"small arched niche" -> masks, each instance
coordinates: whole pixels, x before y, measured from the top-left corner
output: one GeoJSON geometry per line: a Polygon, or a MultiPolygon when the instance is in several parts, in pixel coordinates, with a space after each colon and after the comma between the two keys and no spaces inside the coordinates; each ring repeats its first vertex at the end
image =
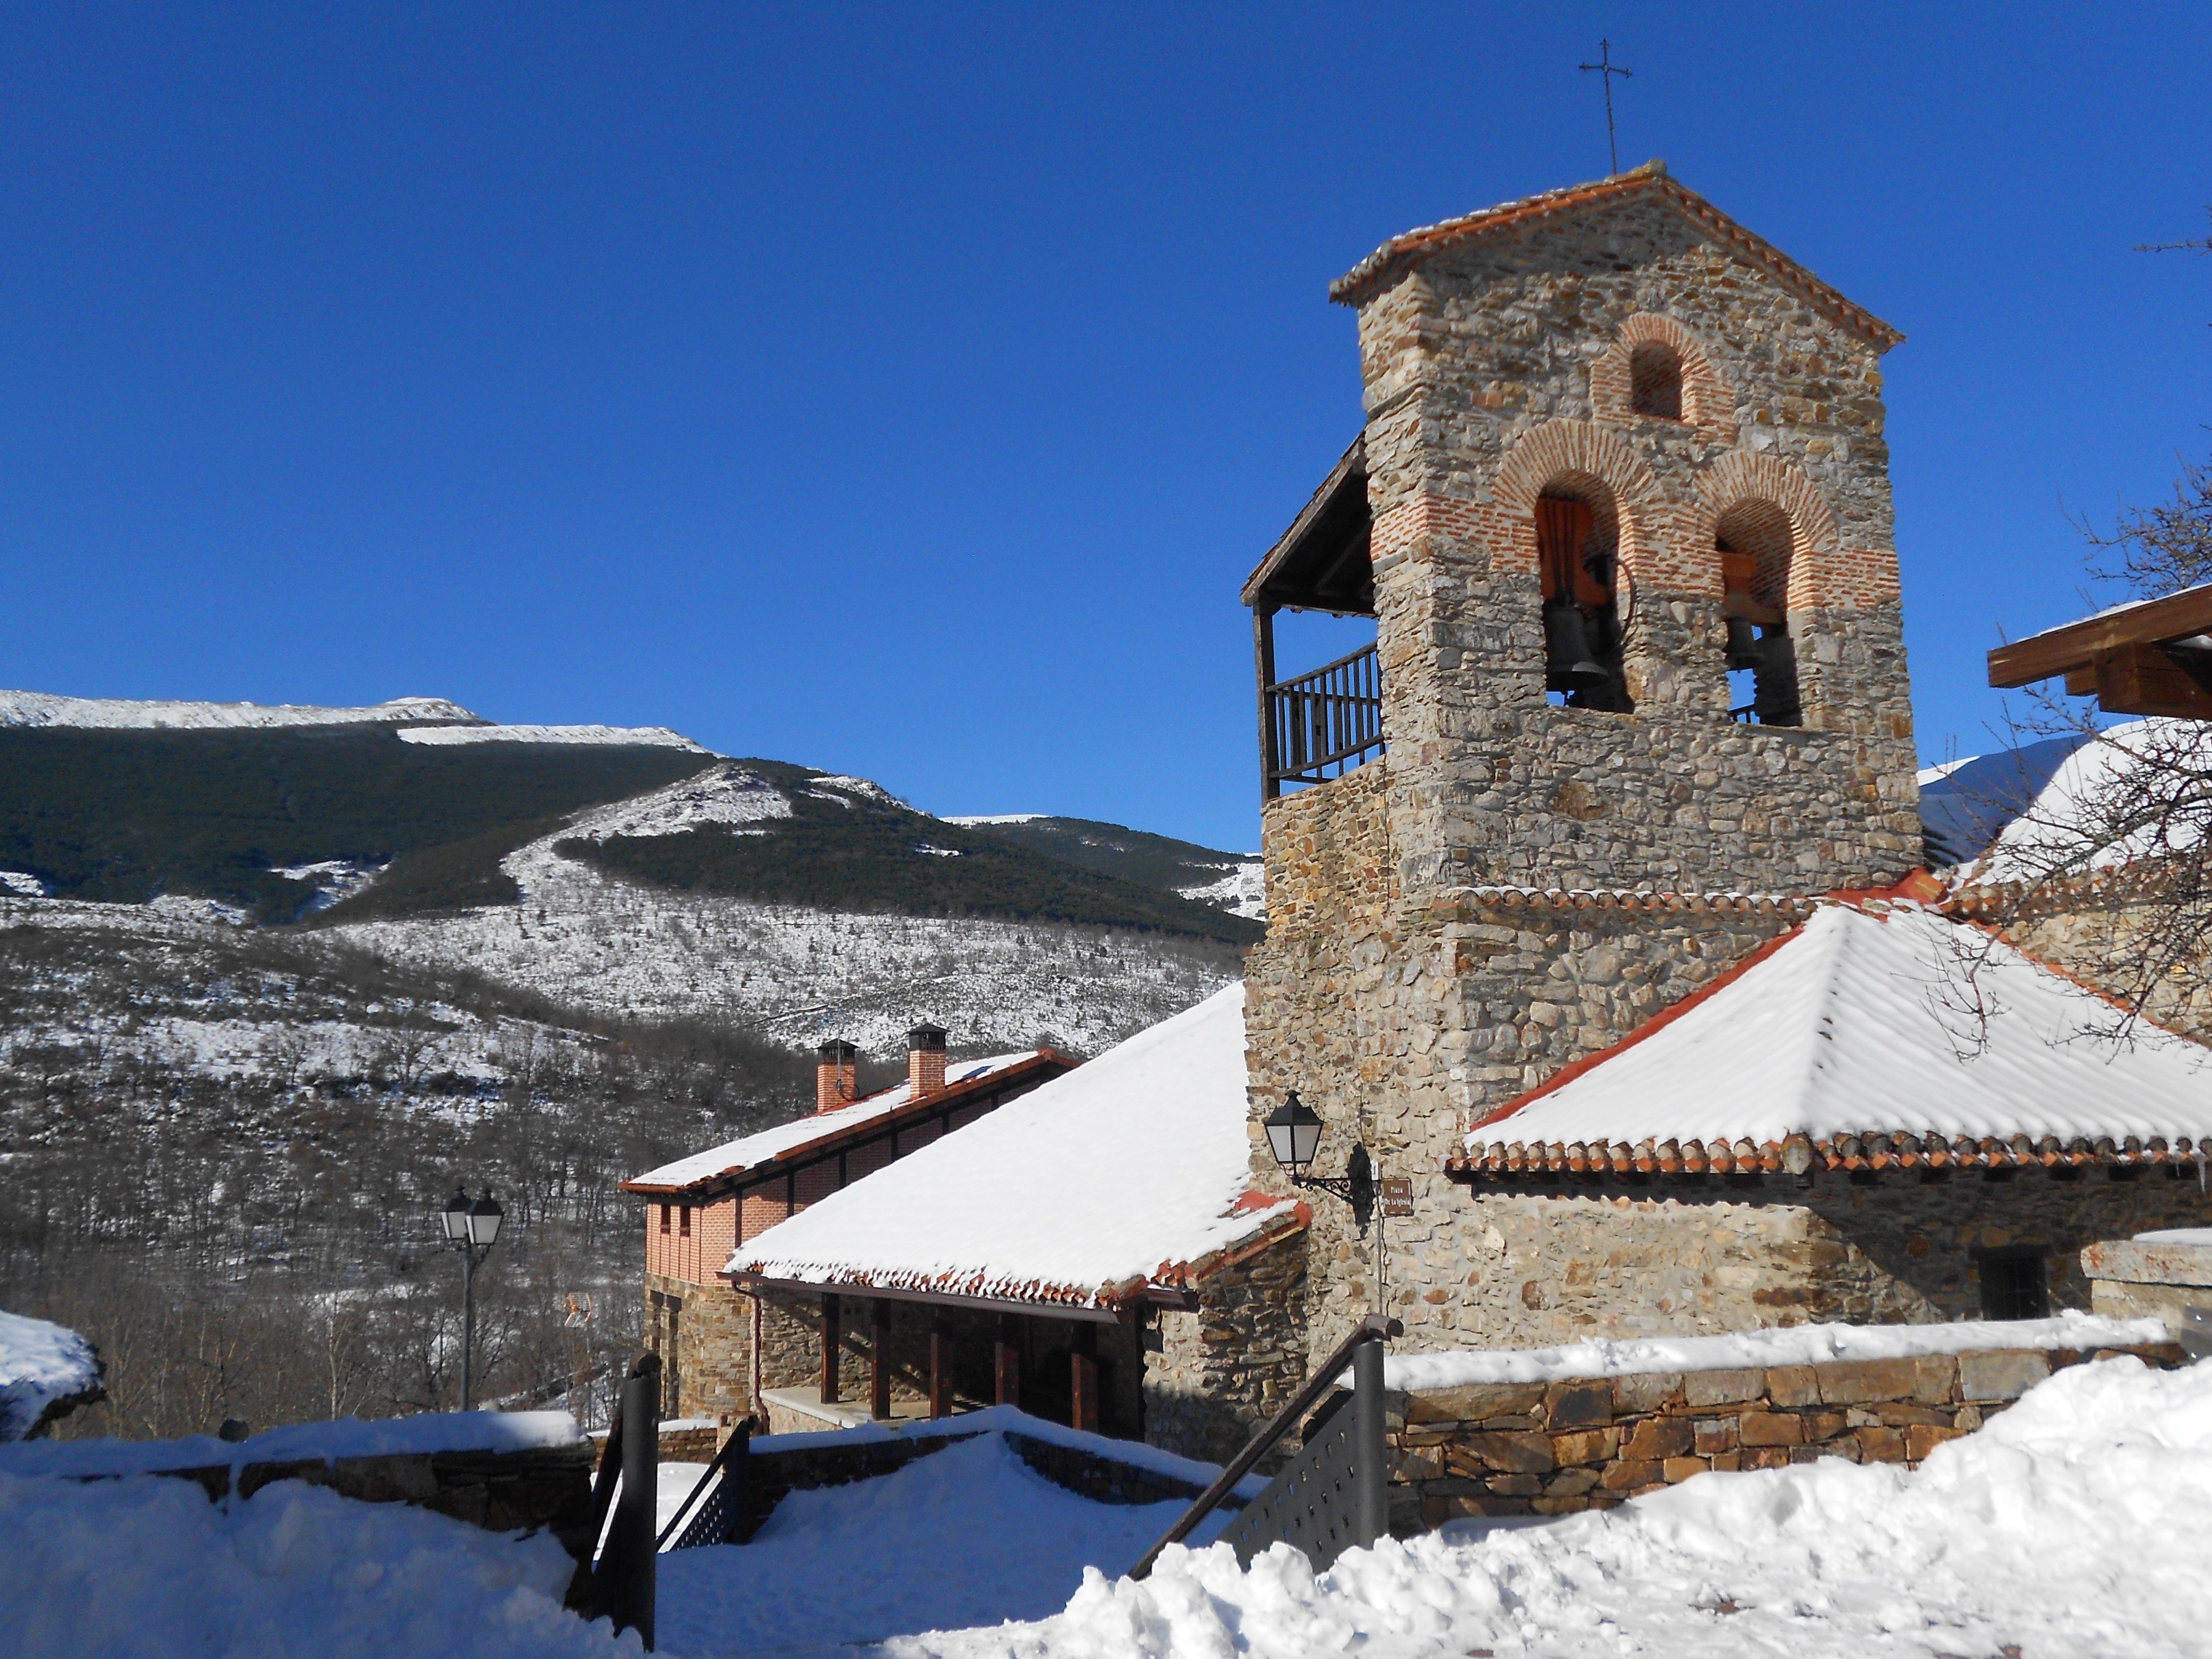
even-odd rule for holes
{"type": "Polygon", "coordinates": [[[1673,345],[1659,339],[1646,339],[1636,343],[1630,355],[1630,410],[1635,415],[1677,422],[1683,419],[1683,365],[1681,356],[1673,345]]]}
{"type": "Polygon", "coordinates": [[[1577,474],[1553,479],[1534,503],[1546,641],[1547,693],[1567,707],[1621,713],[1634,711],[1623,671],[1624,626],[1620,604],[1620,515],[1612,490],[1595,477],[1577,474]]]}
{"type": "Polygon", "coordinates": [[[1772,501],[1753,499],[1737,501],[1722,514],[1716,526],[1716,550],[1722,567],[1726,639],[1724,651],[1732,716],[1740,720],[1776,726],[1798,726],[1803,723],[1794,643],[1789,632],[1787,605],[1796,532],[1787,514],[1772,501]]]}

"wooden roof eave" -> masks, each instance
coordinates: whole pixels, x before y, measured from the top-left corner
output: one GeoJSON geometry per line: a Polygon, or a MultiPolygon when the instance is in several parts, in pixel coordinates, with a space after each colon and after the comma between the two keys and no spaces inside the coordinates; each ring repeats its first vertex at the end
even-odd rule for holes
{"type": "Polygon", "coordinates": [[[2212,583],[2156,599],[2132,605],[2039,633],[1988,653],[1988,683],[1996,689],[2014,689],[2088,666],[2102,653],[2130,647],[2161,645],[2212,631],[2212,583]]]}
{"type": "Polygon", "coordinates": [[[1109,1303],[1096,1304],[981,1295],[926,1287],[877,1285],[858,1277],[826,1282],[781,1278],[746,1272],[725,1270],[717,1275],[739,1291],[775,1290],[815,1296],[848,1295],[926,1305],[1017,1314],[1029,1316],[1109,1324],[1121,1323],[1143,1292],[1143,1282],[1139,1281],[1132,1294],[1109,1303]]]}
{"type": "Polygon", "coordinates": [[[618,1183],[620,1192],[651,1199],[682,1198],[695,1201],[714,1201],[733,1191],[787,1172],[787,1167],[832,1153],[842,1144],[860,1140],[944,1110],[948,1103],[985,1094],[1051,1066],[1060,1073],[1077,1067],[1081,1062],[1050,1047],[1042,1047],[1026,1060],[961,1082],[878,1115],[833,1131],[816,1139],[783,1149],[756,1164],[733,1166],[690,1182],[677,1185],[627,1181],[618,1183]]]}
{"type": "MultiPolygon", "coordinates": [[[[1308,605],[1285,599],[1270,604],[1268,590],[1275,586],[1328,522],[1348,515],[1352,508],[1352,494],[1357,492],[1357,512],[1364,516],[1366,509],[1364,433],[1352,441],[1287,528],[1254,570],[1240,591],[1240,602],[1253,607],[1334,609],[1327,605],[1308,605]]],[[[1341,552],[1331,565],[1342,563],[1341,552]]]]}

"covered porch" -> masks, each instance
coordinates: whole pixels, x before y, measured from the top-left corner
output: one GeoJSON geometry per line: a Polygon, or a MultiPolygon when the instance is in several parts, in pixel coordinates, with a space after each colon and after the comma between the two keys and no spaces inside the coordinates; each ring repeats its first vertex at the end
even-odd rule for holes
{"type": "Polygon", "coordinates": [[[938,1419],[994,1406],[1010,1406],[1079,1430],[1130,1438],[1143,1437],[1141,1378],[1146,1310],[1125,1311],[899,1290],[879,1293],[825,1292],[819,1285],[733,1273],[732,1282],[781,1315],[763,1346],[760,1401],[770,1433],[800,1432],[938,1419]]]}

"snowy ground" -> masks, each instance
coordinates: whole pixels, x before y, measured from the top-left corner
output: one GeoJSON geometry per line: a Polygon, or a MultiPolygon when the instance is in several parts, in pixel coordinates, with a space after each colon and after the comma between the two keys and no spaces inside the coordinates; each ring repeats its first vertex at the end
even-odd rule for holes
{"type": "Polygon", "coordinates": [[[1774,1471],[1707,1474],[1614,1510],[1545,1524],[1469,1528],[1352,1553],[1322,1576],[1280,1548],[1242,1573],[1227,1548],[1170,1552],[1142,1585],[1091,1573],[1063,1613],[1031,1624],[905,1638],[888,1644],[884,1659],[1215,1659],[1358,1653],[1376,1659],[1649,1654],[1675,1659],[2199,1659],[2209,1651],[2206,1516],[2212,1514],[2212,1363],[2162,1374],[2128,1358],[2060,1371],[1978,1433],[1940,1447],[1917,1472],[1832,1460],[1774,1471]]]}
{"type": "Polygon", "coordinates": [[[192,1482],[151,1475],[91,1482],[0,1477],[0,1649],[15,1659],[171,1659],[186,1654],[327,1659],[548,1659],[641,1651],[634,1637],[613,1644],[606,1623],[587,1626],[560,1605],[574,1565],[550,1534],[518,1540],[403,1504],[367,1504],[287,1480],[228,1506],[217,1506],[192,1482]]]}
{"type": "Polygon", "coordinates": [[[1185,1504],[1108,1505],[1077,1496],[1036,1474],[999,1433],[989,1431],[915,1462],[882,1479],[790,1494],[749,1544],[665,1553],[659,1563],[658,1642],[661,1651],[693,1659],[716,1655],[822,1653],[905,1633],[1013,1619],[1038,1620],[1064,1606],[1092,1571],[1123,1571],[1178,1517],[1185,1504]]]}

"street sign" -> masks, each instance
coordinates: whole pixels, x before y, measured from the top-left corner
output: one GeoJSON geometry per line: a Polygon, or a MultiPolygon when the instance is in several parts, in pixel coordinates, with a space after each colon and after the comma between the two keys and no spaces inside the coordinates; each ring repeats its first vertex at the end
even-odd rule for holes
{"type": "Polygon", "coordinates": [[[1409,1177],[1384,1177],[1381,1182],[1382,1212],[1385,1218],[1410,1218],[1413,1213],[1413,1185],[1409,1177]]]}

